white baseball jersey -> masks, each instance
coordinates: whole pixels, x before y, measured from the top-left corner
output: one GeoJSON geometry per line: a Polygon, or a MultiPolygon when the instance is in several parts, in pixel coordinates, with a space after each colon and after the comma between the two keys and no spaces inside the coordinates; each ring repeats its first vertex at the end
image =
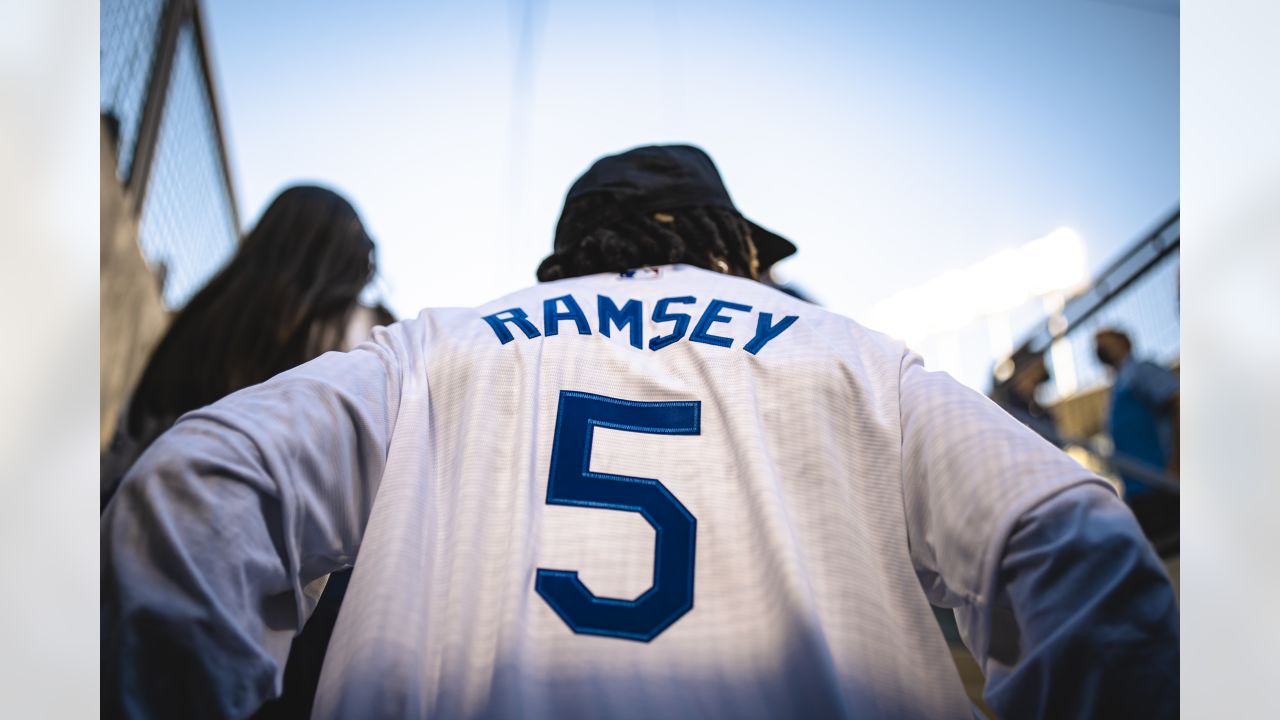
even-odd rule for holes
{"type": "Polygon", "coordinates": [[[104,519],[104,562],[123,583],[150,564],[195,575],[189,589],[244,643],[217,641],[227,666],[210,670],[222,698],[277,684],[291,634],[312,607],[325,573],[354,562],[354,572],[327,654],[315,706],[316,717],[970,717],[970,707],[928,603],[955,607],[970,648],[984,657],[996,568],[1012,524],[1036,502],[1092,476],[979,395],[924,365],[899,342],[756,282],[680,265],[539,284],[476,309],[433,309],[383,330],[350,354],[333,353],[187,416],[141,458],[104,519]],[[145,512],[181,538],[138,538],[111,514],[145,512]]]}

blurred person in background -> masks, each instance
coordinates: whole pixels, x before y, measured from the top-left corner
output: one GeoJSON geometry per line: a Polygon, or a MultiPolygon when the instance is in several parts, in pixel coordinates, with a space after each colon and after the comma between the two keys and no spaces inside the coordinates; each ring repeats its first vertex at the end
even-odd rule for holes
{"type": "Polygon", "coordinates": [[[1095,333],[1095,351],[1099,360],[1113,371],[1108,427],[1114,446],[1113,464],[1124,482],[1125,497],[1147,536],[1160,547],[1176,546],[1179,529],[1179,496],[1176,490],[1179,473],[1179,437],[1180,393],[1178,376],[1167,368],[1133,357],[1131,341],[1127,333],[1108,327],[1095,333]]]}
{"type": "Polygon", "coordinates": [[[997,377],[1003,376],[1003,381],[997,379],[990,396],[993,401],[1016,419],[1056,446],[1062,447],[1063,443],[1050,412],[1039,404],[1035,397],[1037,389],[1050,379],[1043,352],[1035,352],[1026,346],[1016,351],[997,368],[997,377]]]}
{"type": "Polygon", "coordinates": [[[361,310],[357,298],[375,274],[374,245],[352,204],[332,190],[314,186],[293,186],[278,194],[237,248],[235,256],[179,312],[149,358],[101,462],[102,506],[106,505],[124,474],[143,451],[184,413],[209,404],[232,392],[258,383],[331,350],[347,349],[361,334],[366,338],[376,320],[371,309],[361,310]]]}
{"type": "MultiPolygon", "coordinates": [[[[179,312],[150,357],[101,462],[101,505],[105,509],[124,474],[149,445],[182,415],[332,350],[349,350],[369,337],[374,326],[395,322],[385,306],[366,307],[357,300],[376,272],[375,246],[351,202],[323,186],[296,186],[285,189],[273,200],[228,264],[179,312]]],[[[261,718],[304,715],[310,704],[328,638],[343,595],[349,570],[331,574],[315,616],[297,639],[287,667],[284,696],[263,710],[261,718]]]]}
{"type": "Polygon", "coordinates": [[[599,159],[571,188],[537,284],[476,308],[432,309],[382,330],[350,353],[332,353],[184,417],[133,467],[101,524],[103,715],[244,717],[280,691],[281,664],[293,635],[314,606],[313,582],[360,555],[324,666],[313,717],[834,717],[969,718],[972,711],[928,603],[955,609],[961,634],[986,673],[986,699],[1001,717],[1175,717],[1178,703],[1178,620],[1172,588],[1139,527],[1109,486],[946,373],[930,372],[904,344],[758,282],[759,269],[796,248],[739,214],[709,156],[692,146],[656,146],[599,159]]]}

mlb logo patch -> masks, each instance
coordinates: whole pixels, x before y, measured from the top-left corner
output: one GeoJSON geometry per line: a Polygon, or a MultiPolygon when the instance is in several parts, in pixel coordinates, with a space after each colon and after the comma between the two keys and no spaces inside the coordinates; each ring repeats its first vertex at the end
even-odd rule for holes
{"type": "Polygon", "coordinates": [[[624,271],[618,275],[620,280],[652,280],[660,278],[662,274],[662,267],[646,267],[624,271]]]}

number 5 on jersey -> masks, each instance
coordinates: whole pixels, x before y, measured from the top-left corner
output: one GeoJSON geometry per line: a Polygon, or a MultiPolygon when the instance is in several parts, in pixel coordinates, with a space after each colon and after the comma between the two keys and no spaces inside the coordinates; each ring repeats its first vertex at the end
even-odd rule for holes
{"type": "Polygon", "coordinates": [[[538,568],[535,590],[574,632],[644,641],[650,641],[690,610],[693,604],[696,519],[658,479],[590,472],[590,461],[594,429],[600,427],[636,433],[679,435],[700,435],[700,401],[638,402],[572,391],[560,391],[546,503],[640,513],[655,530],[655,549],[652,587],[633,600],[597,597],[579,580],[577,571],[538,568]]]}

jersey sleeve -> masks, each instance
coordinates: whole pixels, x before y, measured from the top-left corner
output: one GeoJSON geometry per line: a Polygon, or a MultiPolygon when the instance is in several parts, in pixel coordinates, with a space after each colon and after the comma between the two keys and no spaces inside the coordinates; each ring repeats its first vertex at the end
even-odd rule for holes
{"type": "Polygon", "coordinates": [[[1000,565],[997,607],[1016,618],[1017,636],[1006,638],[1009,658],[987,664],[985,698],[999,717],[1046,717],[1077,718],[1118,717],[1171,718],[1178,717],[1179,655],[1178,611],[1171,583],[1131,512],[1110,489],[1083,484],[1064,490],[1025,514],[1016,525],[1006,545],[1000,565]]]}
{"type": "Polygon", "coordinates": [[[1051,444],[1001,410],[997,405],[944,373],[927,371],[918,355],[908,352],[903,357],[900,375],[901,459],[903,498],[911,560],[929,600],[936,606],[954,608],[961,636],[984,670],[1004,650],[1002,639],[1014,635],[1011,616],[996,611],[994,602],[1000,559],[1015,523],[1031,508],[1063,489],[1083,483],[1104,483],[1051,444]]]}
{"type": "Polygon", "coordinates": [[[140,456],[101,518],[101,653],[104,715],[136,717],[180,717],[196,706],[212,717],[246,717],[280,691],[283,665],[293,637],[313,609],[326,574],[353,562],[386,461],[388,445],[399,409],[404,376],[414,360],[404,323],[377,331],[373,340],[348,353],[330,353],[183,417],[140,456]]]}

